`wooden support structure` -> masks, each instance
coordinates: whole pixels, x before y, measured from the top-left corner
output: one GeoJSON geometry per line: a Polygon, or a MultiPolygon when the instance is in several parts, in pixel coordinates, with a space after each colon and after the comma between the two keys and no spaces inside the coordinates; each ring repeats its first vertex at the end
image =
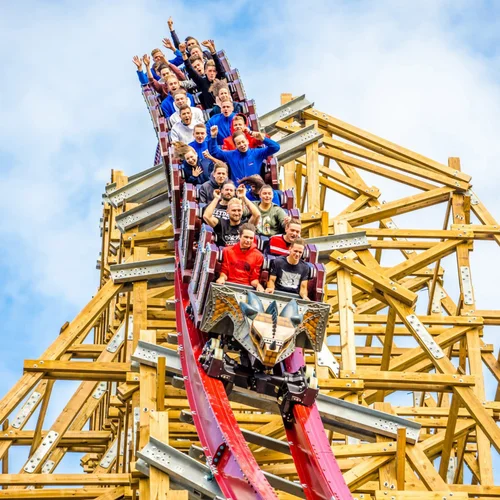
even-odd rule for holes
{"type": "MultiPolygon", "coordinates": [[[[279,166],[279,179],[283,188],[294,189],[298,207],[303,209],[303,237],[351,238],[351,233],[364,232],[369,245],[321,250],[320,260],[326,267],[325,299],[331,306],[325,349],[340,368],[336,371],[306,350],[306,362],[315,365],[321,392],[361,406],[373,405],[378,410],[419,423],[422,427],[418,441],[410,445],[405,428],[399,428],[393,437],[381,434],[369,441],[348,430],[327,431],[335,456],[355,499],[483,499],[500,497],[500,486],[495,485],[493,467],[495,453],[500,451],[500,389],[493,400],[486,400],[486,381],[500,384],[500,365],[496,348],[485,342],[485,329],[500,326],[500,310],[487,310],[474,291],[485,285],[473,273],[471,255],[476,240],[496,247],[500,242],[500,225],[470,189],[471,177],[461,171],[459,159],[451,157],[446,165],[428,158],[311,108],[274,126],[283,137],[313,124],[324,136],[304,148],[302,155],[279,166]],[[362,180],[366,171],[395,184],[385,203],[380,201],[381,191],[362,180]]],[[[170,256],[173,233],[167,218],[120,233],[115,219],[132,205],[126,203],[116,208],[105,201],[103,213],[99,290],[71,323],[67,324],[39,359],[25,361],[23,376],[0,401],[0,456],[2,466],[0,498],[83,498],[107,500],[141,498],[188,499],[188,494],[166,473],[151,466],[148,476],[139,470],[138,455],[152,436],[186,454],[200,443],[194,426],[184,417],[189,408],[185,393],[166,373],[168,359],[160,356],[155,367],[132,362],[140,340],[177,350],[173,283],[151,281],[140,275],[126,283],[113,283],[110,266],[170,256]],[[76,380],[80,383],[55,421],[46,421],[50,398],[60,397],[52,388],[55,380],[76,380]],[[81,473],[61,474],[56,471],[65,454],[83,452],[81,473]],[[9,447],[25,446],[27,451],[22,470],[10,470],[9,447]]],[[[281,417],[237,403],[231,403],[240,427],[266,438],[276,449],[251,441],[248,446],[263,470],[294,482],[298,477],[292,457],[279,446],[285,433],[281,417]]],[[[127,187],[128,177],[115,170],[110,181],[115,188],[127,187]]],[[[290,103],[292,96],[284,93],[280,104],[290,103]]],[[[278,498],[298,498],[281,491],[278,498]]]]}

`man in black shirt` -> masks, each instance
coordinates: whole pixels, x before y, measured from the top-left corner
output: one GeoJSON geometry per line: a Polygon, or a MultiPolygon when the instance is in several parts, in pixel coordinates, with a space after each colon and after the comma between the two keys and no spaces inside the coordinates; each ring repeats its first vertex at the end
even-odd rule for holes
{"type": "Polygon", "coordinates": [[[217,218],[214,213],[221,197],[219,190],[214,190],[214,198],[205,210],[204,219],[206,223],[213,227],[217,238],[217,244],[220,246],[229,246],[233,245],[239,241],[239,228],[243,223],[248,222],[255,224],[260,219],[260,214],[256,206],[246,198],[246,190],[243,185],[238,187],[237,192],[238,198],[232,198],[227,203],[226,210],[228,219],[226,219],[222,216],[217,218]],[[250,213],[250,218],[244,216],[244,204],[250,213]]]}
{"type": "Polygon", "coordinates": [[[275,290],[297,294],[304,300],[309,300],[308,293],[309,266],[301,259],[305,246],[305,242],[302,238],[298,238],[291,243],[289,250],[289,255],[275,258],[271,263],[270,277],[268,281],[266,291],[268,293],[274,293],[275,290]]]}

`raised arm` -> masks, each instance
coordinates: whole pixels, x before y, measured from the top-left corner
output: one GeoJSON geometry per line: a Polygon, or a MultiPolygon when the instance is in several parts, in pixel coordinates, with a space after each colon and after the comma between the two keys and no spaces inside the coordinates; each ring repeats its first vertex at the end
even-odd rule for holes
{"type": "Polygon", "coordinates": [[[221,79],[226,77],[225,76],[225,72],[216,51],[215,44],[214,40],[206,40],[202,42],[203,46],[207,47],[207,48],[210,52],[214,61],[217,73],[217,78],[221,79]]]}
{"type": "Polygon", "coordinates": [[[167,22],[168,24],[169,30],[172,37],[172,39],[176,48],[178,49],[180,44],[180,40],[179,40],[178,36],[175,31],[174,24],[172,17],[170,16],[167,22]]]}
{"type": "Polygon", "coordinates": [[[250,213],[249,223],[254,224],[252,225],[257,225],[260,219],[261,214],[256,205],[247,198],[246,193],[246,189],[244,184],[240,184],[237,189],[236,193],[238,197],[246,207],[250,213]]]}
{"type": "MultiPolygon", "coordinates": [[[[218,146],[217,141],[218,127],[215,125],[210,127],[211,128],[207,131],[212,135],[208,141],[208,150],[210,154],[214,157],[227,163],[229,162],[228,152],[224,151],[218,146]]],[[[209,125],[207,122],[207,129],[209,125]]]]}
{"type": "Polygon", "coordinates": [[[183,61],[187,72],[189,76],[196,84],[199,90],[203,87],[203,79],[201,75],[199,75],[193,67],[188,57],[187,53],[186,44],[181,42],[179,49],[182,55],[183,61]]]}
{"type": "Polygon", "coordinates": [[[280,145],[272,139],[266,138],[264,134],[259,132],[251,132],[252,137],[258,140],[262,141],[265,147],[263,148],[257,148],[257,155],[259,160],[262,161],[269,156],[272,156],[280,150],[280,145]]]}
{"type": "Polygon", "coordinates": [[[142,62],[140,58],[136,55],[133,58],[133,62],[136,66],[137,70],[137,75],[141,85],[145,85],[148,83],[148,79],[142,69],[142,62]]]}
{"type": "Polygon", "coordinates": [[[203,218],[207,224],[214,228],[219,223],[219,219],[213,215],[214,210],[219,202],[221,197],[219,189],[215,189],[213,193],[214,198],[211,202],[206,208],[204,213],[203,218]]]}

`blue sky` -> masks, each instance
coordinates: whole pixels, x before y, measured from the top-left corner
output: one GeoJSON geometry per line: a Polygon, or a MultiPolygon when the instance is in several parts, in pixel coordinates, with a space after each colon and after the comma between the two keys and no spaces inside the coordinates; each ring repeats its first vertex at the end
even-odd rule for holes
{"type": "MultiPolygon", "coordinates": [[[[0,86],[0,209],[2,213],[0,249],[0,314],[3,319],[2,337],[4,350],[0,362],[0,394],[4,394],[22,373],[23,358],[36,358],[55,337],[61,325],[79,312],[97,288],[95,265],[100,246],[98,224],[101,211],[101,193],[113,167],[131,174],[149,167],[154,153],[154,137],[134,72],[131,57],[161,45],[161,38],[167,34],[167,17],[173,15],[179,35],[215,39],[219,48],[225,48],[232,64],[240,69],[248,95],[256,99],[260,114],[278,105],[280,92],[304,93],[322,110],[445,163],[448,156],[461,156],[463,170],[473,175],[474,189],[495,216],[500,219],[500,203],[495,192],[500,180],[498,131],[500,127],[499,7],[495,2],[464,0],[404,2],[394,0],[366,1],[255,2],[245,1],[142,1],[26,1],[21,3],[3,2],[0,20],[0,52],[5,70],[0,86]]],[[[498,308],[497,292],[493,284],[500,279],[498,268],[492,274],[485,265],[498,257],[498,247],[491,243],[479,246],[472,258],[478,308],[498,308]]],[[[373,183],[386,189],[383,198],[391,201],[403,192],[374,178],[373,183]]],[[[47,419],[53,419],[58,409],[56,400],[47,419]]],[[[71,384],[61,384],[60,393],[71,390],[71,384]]],[[[486,341],[500,345],[493,336],[486,341]]],[[[419,224],[409,217],[408,224],[419,224]]]]}

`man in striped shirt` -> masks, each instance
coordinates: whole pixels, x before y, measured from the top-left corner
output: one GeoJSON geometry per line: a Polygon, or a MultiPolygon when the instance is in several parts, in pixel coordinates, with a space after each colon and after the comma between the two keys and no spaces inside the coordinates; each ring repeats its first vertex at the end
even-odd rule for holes
{"type": "Polygon", "coordinates": [[[272,236],[270,239],[269,253],[273,255],[284,256],[290,255],[289,249],[291,245],[296,239],[301,237],[301,224],[300,220],[296,219],[290,219],[285,225],[285,234],[272,236]]]}

